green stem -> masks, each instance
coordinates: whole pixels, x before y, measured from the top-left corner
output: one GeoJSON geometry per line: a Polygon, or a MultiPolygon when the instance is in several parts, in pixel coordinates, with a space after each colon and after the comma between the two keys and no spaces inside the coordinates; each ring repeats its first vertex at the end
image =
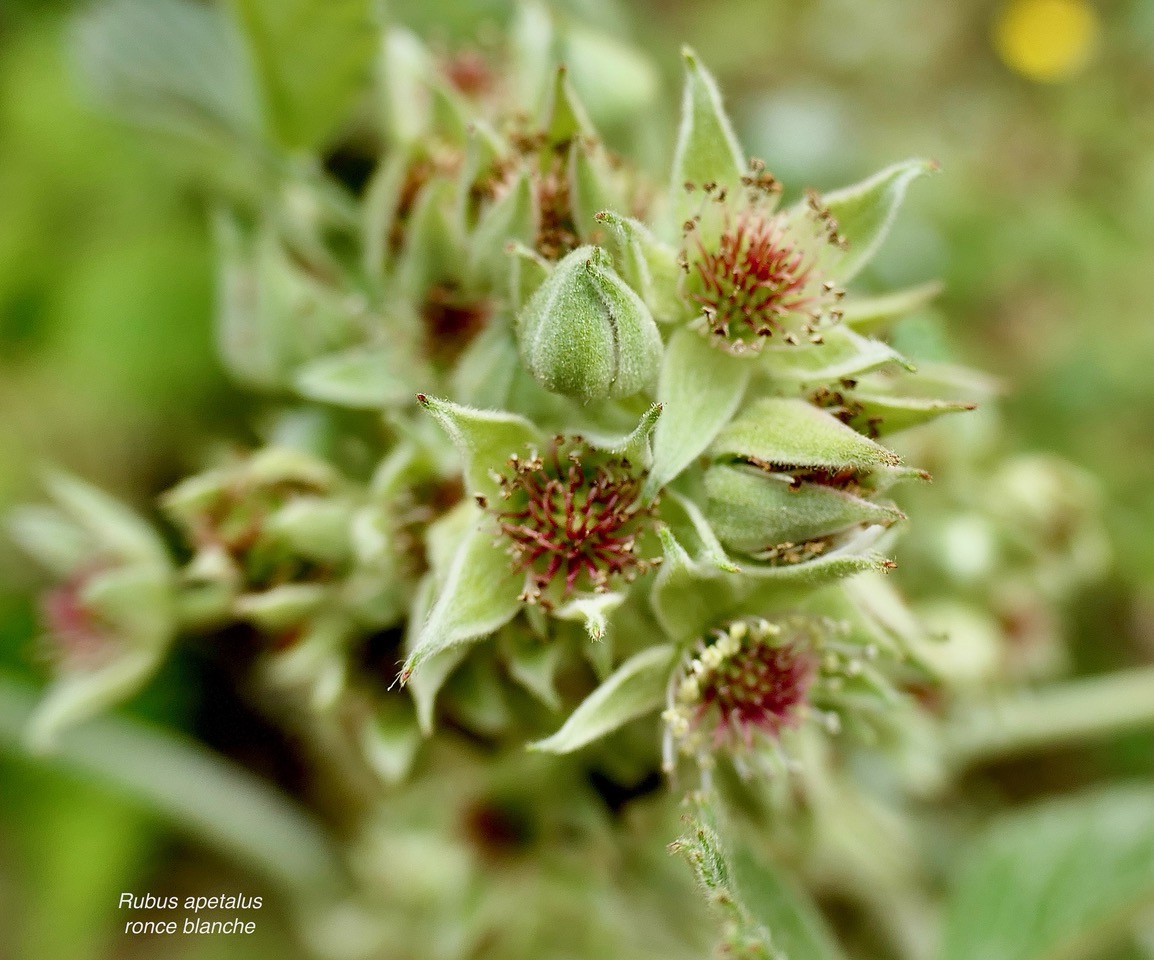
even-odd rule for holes
{"type": "MultiPolygon", "coordinates": [[[[322,827],[287,798],[251,774],[190,741],[176,735],[117,718],[101,718],[60,734],[58,749],[38,759],[107,784],[168,819],[172,824],[274,881],[301,906],[323,907],[345,894],[347,882],[334,847],[322,827]]],[[[0,751],[26,755],[22,739],[38,695],[27,686],[0,676],[0,751]]]]}
{"type": "Polygon", "coordinates": [[[1034,749],[1066,745],[1154,725],[1154,666],[1063,683],[1028,694],[1019,694],[960,711],[949,720],[946,727],[947,744],[957,765],[963,767],[1034,749]]]}

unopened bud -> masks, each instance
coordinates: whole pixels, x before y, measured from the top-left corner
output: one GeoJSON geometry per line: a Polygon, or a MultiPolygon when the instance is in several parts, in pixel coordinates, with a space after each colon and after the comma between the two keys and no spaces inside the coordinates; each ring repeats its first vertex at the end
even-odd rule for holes
{"type": "Polygon", "coordinates": [[[520,356],[535,379],[548,390],[588,402],[595,399],[629,397],[655,380],[660,362],[662,344],[655,322],[642,300],[612,269],[609,255],[599,248],[584,246],[567,255],[531,297],[519,317],[520,356]]]}

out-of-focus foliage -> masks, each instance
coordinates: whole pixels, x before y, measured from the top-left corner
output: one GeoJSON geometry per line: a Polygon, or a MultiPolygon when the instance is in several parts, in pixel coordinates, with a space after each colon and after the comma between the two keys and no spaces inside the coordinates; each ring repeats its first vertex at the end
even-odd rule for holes
{"type": "Polygon", "coordinates": [[[36,463],[48,459],[126,487],[170,470],[181,444],[199,424],[222,387],[204,318],[211,305],[211,275],[203,214],[190,191],[173,180],[171,168],[109,118],[94,113],[78,85],[64,37],[63,10],[18,7],[5,13],[0,40],[0,193],[3,197],[0,239],[0,428],[5,455],[0,462],[0,501],[8,503],[30,487],[36,463]]]}
{"type": "MultiPolygon", "coordinates": [[[[222,422],[210,405],[224,391],[204,317],[211,308],[211,268],[205,224],[196,199],[154,152],[91,107],[77,83],[64,35],[71,3],[17,3],[0,9],[0,453],[0,510],[29,495],[46,461],[80,471],[139,499],[178,469],[212,420],[222,422]]],[[[114,794],[5,760],[0,761],[0,954],[77,960],[101,955],[107,947],[109,908],[127,884],[144,882],[164,845],[151,818],[114,794]]],[[[33,580],[6,538],[0,545],[0,668],[24,674],[40,673],[30,641],[36,627],[27,592],[33,580]]],[[[185,714],[191,691],[166,681],[143,708],[159,716],[185,714]]]]}

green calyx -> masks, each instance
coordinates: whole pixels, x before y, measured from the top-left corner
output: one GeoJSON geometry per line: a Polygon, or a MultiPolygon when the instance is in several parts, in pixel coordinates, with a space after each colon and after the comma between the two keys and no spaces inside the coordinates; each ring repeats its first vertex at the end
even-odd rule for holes
{"type": "Polygon", "coordinates": [[[662,349],[661,337],[649,309],[638,294],[614,272],[609,255],[599,247],[581,247],[565,256],[527,302],[518,317],[518,337],[521,360],[537,382],[550,391],[575,398],[584,403],[607,398],[630,398],[656,380],[662,349]]]}

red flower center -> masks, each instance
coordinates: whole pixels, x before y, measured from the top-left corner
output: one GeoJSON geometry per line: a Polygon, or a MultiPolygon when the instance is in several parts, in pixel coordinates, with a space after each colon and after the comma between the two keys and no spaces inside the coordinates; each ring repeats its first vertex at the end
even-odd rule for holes
{"type": "Polygon", "coordinates": [[[66,669],[71,668],[90,669],[110,659],[118,646],[117,641],[108,628],[84,601],[82,594],[85,585],[94,571],[88,571],[75,576],[67,582],[45,592],[40,599],[40,612],[49,645],[48,655],[66,669]]]}
{"type": "Polygon", "coordinates": [[[725,191],[707,183],[701,214],[685,223],[686,245],[682,262],[686,296],[700,306],[702,316],[697,325],[713,338],[715,345],[735,353],[759,349],[773,336],[790,345],[821,342],[820,328],[839,319],[836,305],[844,293],[824,277],[821,267],[822,251],[829,245],[843,245],[836,222],[813,194],[803,209],[773,213],[771,204],[776,201],[776,191],[747,177],[749,191],[735,211],[725,191]]]}
{"type": "Polygon", "coordinates": [[[525,460],[515,456],[509,459],[510,472],[500,478],[506,509],[494,511],[516,567],[527,572],[527,584],[523,600],[550,605],[559,596],[567,596],[578,590],[607,591],[614,576],[630,580],[652,567],[654,562],[636,555],[637,538],[652,522],[652,508],[638,504],[643,479],[624,458],[600,458],[590,465],[583,458],[594,459],[580,438],[557,437],[545,456],[535,455],[525,460]]]}
{"type": "Polygon", "coordinates": [[[747,746],[751,744],[753,731],[758,729],[775,736],[784,728],[796,722],[798,709],[804,702],[816,665],[812,657],[794,644],[772,646],[763,639],[750,639],[738,655],[722,663],[700,690],[702,716],[715,706],[717,712],[717,725],[714,731],[714,743],[716,747],[732,736],[738,736],[747,746]]]}
{"type": "Polygon", "coordinates": [[[758,619],[736,621],[698,643],[695,655],[686,661],[670,682],[668,708],[663,716],[667,722],[666,765],[671,769],[673,744],[678,744],[682,752],[702,758],[719,749],[751,748],[756,731],[776,739],[784,729],[795,725],[802,716],[820,667],[812,623],[792,618],[781,625],[758,619]]]}

